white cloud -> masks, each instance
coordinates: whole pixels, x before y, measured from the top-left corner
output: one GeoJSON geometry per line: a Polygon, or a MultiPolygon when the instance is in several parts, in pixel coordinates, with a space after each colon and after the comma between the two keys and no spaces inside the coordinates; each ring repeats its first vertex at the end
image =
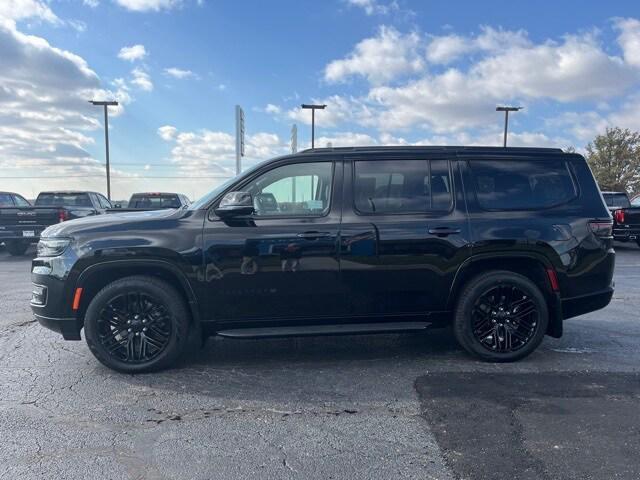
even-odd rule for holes
{"type": "Polygon", "coordinates": [[[271,104],[270,103],[266,105],[265,110],[264,108],[265,113],[271,114],[278,115],[281,113],[281,109],[282,108],[277,105],[271,104]]]}
{"type": "Polygon", "coordinates": [[[60,23],[59,19],[53,12],[45,1],[39,0],[2,0],[0,3],[0,19],[19,20],[23,20],[29,18],[36,18],[51,23],[60,23]]]}
{"type": "MultiPolygon", "coordinates": [[[[315,138],[315,145],[318,147],[326,147],[329,145],[333,147],[369,146],[378,144],[377,140],[368,134],[349,132],[340,132],[332,135],[325,135],[315,138]]],[[[310,144],[309,142],[308,148],[310,148],[310,144]]]]}
{"type": "MultiPolygon", "coordinates": [[[[204,129],[197,132],[179,132],[174,126],[163,126],[158,131],[159,136],[164,140],[173,144],[171,152],[171,160],[177,164],[181,171],[188,172],[199,172],[203,175],[210,174],[217,174],[231,176],[235,175],[235,137],[227,132],[213,131],[204,129]]],[[[276,134],[262,132],[252,135],[248,135],[245,140],[245,156],[242,163],[245,167],[278,155],[282,155],[288,151],[288,146],[283,143],[276,134]]]]}
{"type": "Polygon", "coordinates": [[[145,91],[153,91],[154,86],[148,73],[140,68],[135,68],[131,71],[133,78],[130,82],[135,85],[141,89],[145,91]]]}
{"type": "Polygon", "coordinates": [[[472,50],[472,45],[468,42],[466,38],[455,34],[451,34],[449,35],[436,37],[431,41],[427,47],[427,59],[433,63],[440,63],[445,64],[450,62],[462,55],[472,50]]]}
{"type": "MultiPolygon", "coordinates": [[[[91,158],[86,148],[94,142],[91,132],[102,127],[98,121],[103,111],[87,103],[91,99],[115,98],[125,104],[129,101],[127,92],[117,87],[111,91],[101,88],[99,77],[82,58],[70,52],[52,46],[42,38],[21,33],[12,21],[0,20],[0,125],[0,189],[17,190],[31,196],[30,184],[37,184],[39,189],[53,187],[56,181],[29,180],[30,176],[43,174],[61,177],[60,182],[66,181],[66,188],[87,186],[90,179],[72,180],[72,175],[104,173],[104,169],[97,160],[91,158]],[[24,180],[9,178],[16,176],[28,177],[24,180]]],[[[110,111],[115,115],[122,111],[121,106],[110,111]]]]}
{"type": "Polygon", "coordinates": [[[115,0],[116,3],[129,10],[139,12],[168,10],[181,5],[183,0],[115,0]]]}
{"type": "Polygon", "coordinates": [[[138,44],[130,46],[121,48],[117,56],[121,59],[132,62],[138,60],[140,60],[147,56],[147,52],[144,45],[138,44]]]}
{"type": "Polygon", "coordinates": [[[390,13],[394,11],[399,11],[399,6],[397,1],[386,2],[381,2],[377,0],[345,0],[348,4],[355,7],[362,8],[366,14],[370,16],[376,14],[381,15],[385,15],[390,13]]]}
{"type": "Polygon", "coordinates": [[[615,28],[619,31],[618,42],[622,48],[625,60],[629,64],[640,68],[640,22],[638,19],[630,18],[620,18],[615,20],[614,24],[615,28]]]}
{"type": "Polygon", "coordinates": [[[227,87],[226,85],[221,83],[217,87],[219,91],[225,91],[227,87]]]}
{"type": "MultiPolygon", "coordinates": [[[[315,121],[316,127],[334,127],[349,122],[355,121],[364,125],[370,117],[371,113],[367,105],[359,99],[334,95],[323,99],[312,99],[313,104],[324,104],[328,106],[323,110],[316,110],[315,117],[315,121]]],[[[298,122],[311,125],[311,111],[297,107],[287,111],[287,117],[298,122]]]]}
{"type": "Polygon", "coordinates": [[[371,83],[378,84],[390,81],[401,75],[419,72],[424,69],[424,62],[418,50],[420,43],[420,37],[417,33],[402,34],[392,27],[381,26],[376,37],[364,39],[356,45],[352,53],[343,59],[331,61],[325,68],[324,77],[326,81],[333,83],[340,82],[352,76],[362,76],[368,79],[371,83]]]}
{"type": "Polygon", "coordinates": [[[83,0],[83,4],[92,8],[96,8],[99,4],[99,0],[83,0]]]}
{"type": "Polygon", "coordinates": [[[191,77],[193,77],[196,75],[192,72],[193,71],[180,69],[175,67],[170,67],[172,68],[166,68],[164,71],[166,75],[173,77],[177,79],[183,79],[191,77]]]}

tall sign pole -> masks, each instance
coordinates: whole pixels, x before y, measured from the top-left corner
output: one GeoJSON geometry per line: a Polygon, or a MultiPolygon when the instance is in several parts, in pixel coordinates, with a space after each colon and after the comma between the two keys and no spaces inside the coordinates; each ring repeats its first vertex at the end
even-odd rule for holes
{"type": "Polygon", "coordinates": [[[245,154],[245,142],[244,138],[245,132],[244,117],[244,113],[242,109],[239,105],[236,105],[235,110],[236,134],[236,175],[239,175],[241,172],[241,159],[245,154]]]}
{"type": "Polygon", "coordinates": [[[507,144],[508,124],[509,112],[516,112],[522,109],[523,107],[498,106],[495,111],[501,111],[505,112],[504,132],[503,145],[506,149],[507,144]]]}
{"type": "Polygon", "coordinates": [[[301,108],[306,109],[311,109],[312,111],[312,139],[311,146],[312,150],[314,148],[315,132],[315,110],[318,109],[325,109],[327,105],[323,104],[303,104],[302,103],[301,108]]]}
{"type": "Polygon", "coordinates": [[[106,159],[106,169],[107,191],[107,197],[109,201],[111,200],[110,191],[110,166],[109,147],[108,124],[108,106],[117,106],[119,102],[115,101],[94,101],[90,100],[89,102],[96,106],[103,106],[104,110],[104,117],[105,137],[106,159]]]}
{"type": "Polygon", "coordinates": [[[295,124],[294,123],[291,129],[291,153],[294,154],[297,152],[297,125],[295,124]]]}

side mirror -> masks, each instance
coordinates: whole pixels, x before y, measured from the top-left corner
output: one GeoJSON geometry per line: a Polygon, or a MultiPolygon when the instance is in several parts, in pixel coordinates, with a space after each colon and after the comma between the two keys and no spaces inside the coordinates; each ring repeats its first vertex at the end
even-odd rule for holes
{"type": "Polygon", "coordinates": [[[222,199],[219,204],[214,210],[216,215],[221,218],[227,218],[248,215],[254,213],[253,199],[251,193],[245,192],[228,192],[222,199]]]}

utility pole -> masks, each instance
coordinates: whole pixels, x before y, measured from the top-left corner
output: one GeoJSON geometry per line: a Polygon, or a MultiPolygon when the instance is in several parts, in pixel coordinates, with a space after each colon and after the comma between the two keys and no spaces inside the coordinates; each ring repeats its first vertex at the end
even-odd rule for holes
{"type": "Polygon", "coordinates": [[[241,157],[245,155],[245,145],[244,136],[245,132],[244,117],[244,113],[242,109],[239,105],[236,105],[235,110],[236,134],[236,175],[239,175],[241,172],[241,157]]]}
{"type": "Polygon", "coordinates": [[[106,158],[106,168],[107,190],[107,199],[111,202],[110,189],[110,167],[109,148],[108,125],[108,106],[117,106],[119,102],[115,101],[100,101],[90,100],[89,102],[96,106],[104,106],[104,116],[105,136],[106,158]]]}
{"type": "Polygon", "coordinates": [[[326,108],[325,104],[319,105],[321,104],[303,104],[300,106],[304,109],[311,109],[312,113],[312,144],[311,148],[314,149],[315,129],[315,111],[316,109],[320,109],[322,110],[326,108]]]}
{"type": "Polygon", "coordinates": [[[508,124],[509,112],[516,112],[522,109],[524,107],[522,107],[497,106],[495,111],[501,111],[505,112],[504,134],[503,145],[506,149],[507,144],[508,124]]]}

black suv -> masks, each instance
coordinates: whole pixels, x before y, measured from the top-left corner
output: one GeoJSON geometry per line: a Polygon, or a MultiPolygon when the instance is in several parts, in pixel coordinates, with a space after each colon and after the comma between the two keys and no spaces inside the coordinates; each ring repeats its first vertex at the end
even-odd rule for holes
{"type": "Polygon", "coordinates": [[[34,287],[31,306],[41,324],[61,333],[66,340],[80,340],[82,326],[90,349],[103,364],[122,372],[140,372],[169,366],[182,354],[193,334],[237,338],[420,331],[432,326],[451,324],[458,342],[468,351],[487,361],[511,361],[525,357],[539,345],[545,334],[561,337],[563,320],[607,306],[613,294],[612,220],[584,157],[554,149],[465,147],[365,147],[309,150],[263,163],[222,185],[186,209],[100,216],[56,224],[44,232],[32,270],[34,287]]]}

